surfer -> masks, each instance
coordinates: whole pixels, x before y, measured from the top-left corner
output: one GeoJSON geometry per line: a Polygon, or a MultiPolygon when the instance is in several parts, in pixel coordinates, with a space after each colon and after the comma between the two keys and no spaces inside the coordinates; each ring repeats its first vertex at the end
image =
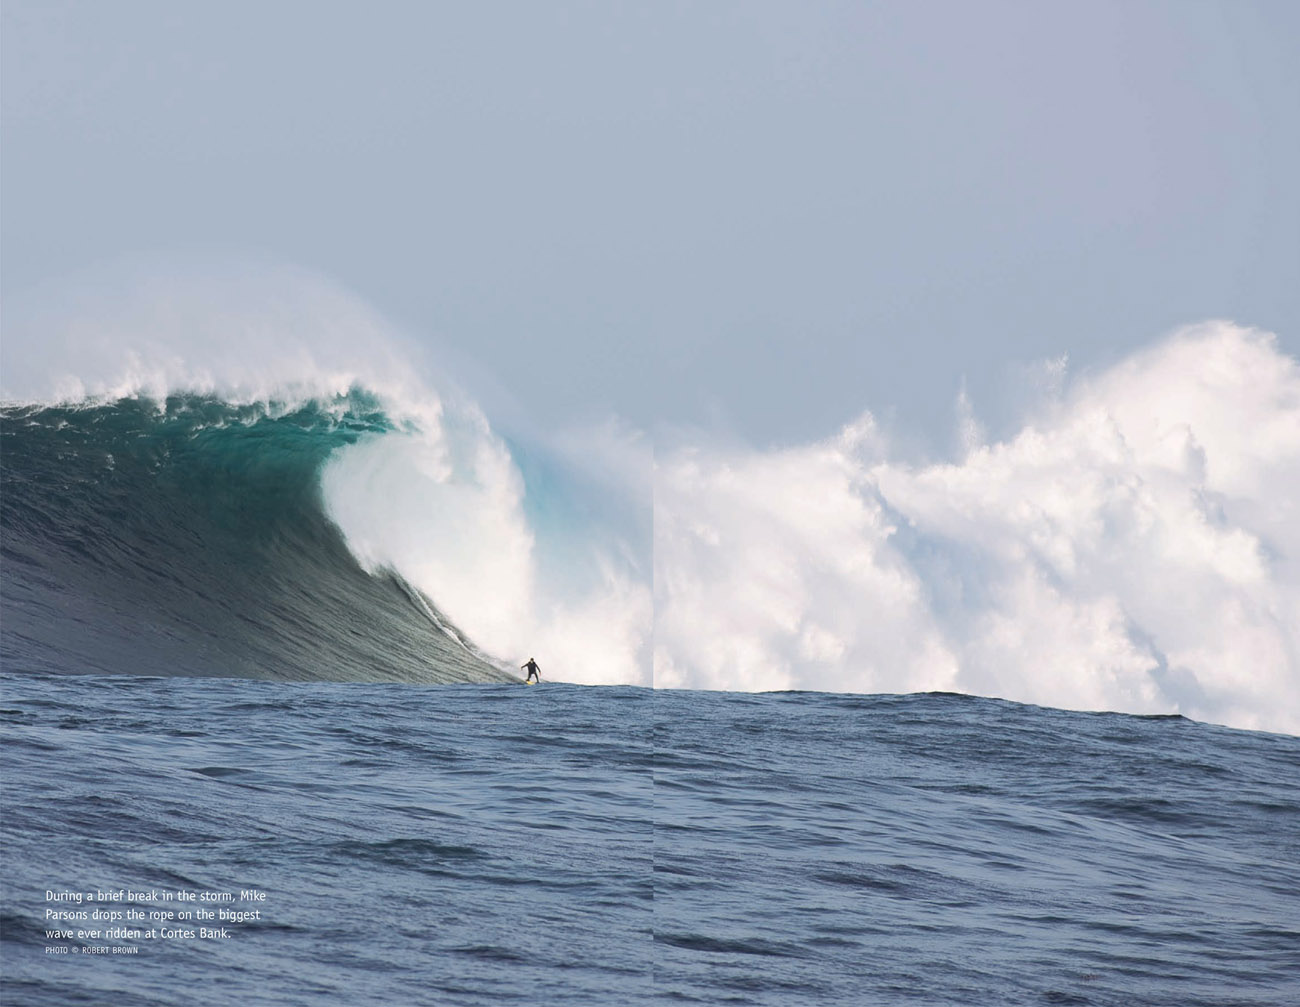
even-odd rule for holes
{"type": "Polygon", "coordinates": [[[521,669],[527,669],[527,675],[525,681],[528,682],[535,678],[540,685],[540,668],[531,656],[525,665],[521,665],[521,669]]]}

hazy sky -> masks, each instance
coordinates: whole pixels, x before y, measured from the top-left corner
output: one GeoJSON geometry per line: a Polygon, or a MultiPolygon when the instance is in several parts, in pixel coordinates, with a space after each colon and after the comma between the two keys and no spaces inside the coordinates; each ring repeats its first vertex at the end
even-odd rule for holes
{"type": "Polygon", "coordinates": [[[868,408],[944,445],[961,381],[994,427],[1017,399],[1018,366],[1069,352],[1072,370],[1094,368],[1180,324],[1219,316],[1277,331],[1289,353],[1300,347],[1300,4],[1247,2],[613,3],[66,2],[3,2],[3,280],[5,297],[124,254],[217,248],[304,265],[351,287],[388,316],[457,355],[485,396],[525,398],[543,424],[575,423],[615,410],[637,425],[701,423],[763,442],[821,437],[868,408]]]}

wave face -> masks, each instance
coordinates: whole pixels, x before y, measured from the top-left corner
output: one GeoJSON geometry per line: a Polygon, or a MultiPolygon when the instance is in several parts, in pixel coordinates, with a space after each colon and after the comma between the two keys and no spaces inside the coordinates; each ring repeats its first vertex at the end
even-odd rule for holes
{"type": "Polygon", "coordinates": [[[234,404],[210,395],[175,395],[160,401],[136,396],[102,404],[6,406],[3,410],[3,484],[3,662],[8,670],[177,676],[235,676],[283,680],[360,680],[420,682],[497,681],[513,679],[470,646],[427,597],[394,571],[363,569],[324,508],[319,475],[330,456],[352,444],[399,433],[375,396],[357,392],[290,406],[234,404]]]}

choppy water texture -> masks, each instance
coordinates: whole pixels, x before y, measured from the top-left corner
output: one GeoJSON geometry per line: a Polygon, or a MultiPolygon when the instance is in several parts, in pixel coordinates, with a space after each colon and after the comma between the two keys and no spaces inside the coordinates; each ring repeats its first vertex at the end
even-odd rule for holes
{"type": "Polygon", "coordinates": [[[36,675],[3,678],[5,845],[3,939],[5,1004],[629,1004],[1288,1004],[1300,1000],[1300,740],[1164,718],[1072,713],[959,696],[861,697],[808,693],[755,695],[492,684],[431,686],[36,675]],[[229,941],[140,944],[136,957],[47,956],[44,889],[92,887],[266,889],[265,922],[245,924],[229,941]]]}

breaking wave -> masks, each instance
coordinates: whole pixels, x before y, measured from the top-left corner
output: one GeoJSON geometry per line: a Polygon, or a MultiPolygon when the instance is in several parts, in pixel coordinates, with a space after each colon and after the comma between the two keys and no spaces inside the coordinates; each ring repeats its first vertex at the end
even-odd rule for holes
{"type": "Polygon", "coordinates": [[[1016,432],[990,441],[962,396],[959,458],[917,461],[868,414],[821,442],[777,449],[743,447],[680,431],[652,457],[646,436],[614,423],[557,437],[494,429],[479,407],[361,302],[297,271],[259,269],[214,281],[210,272],[110,284],[60,301],[60,309],[5,323],[3,658],[14,669],[428,680],[509,674],[531,654],[554,679],[701,689],[878,692],[954,691],[1065,708],[1180,715],[1241,727],[1300,732],[1300,368],[1271,335],[1219,321],[1189,328],[1106,369],[1066,382],[1064,359],[1045,368],[1042,401],[1016,432]]]}
{"type": "Polygon", "coordinates": [[[612,428],[553,445],[500,436],[471,400],[421,361],[418,353],[359,302],[297,271],[227,277],[149,276],[105,298],[81,298],[71,319],[31,313],[33,331],[8,336],[3,421],[4,656],[6,667],[61,671],[418,681],[501,680],[536,653],[548,677],[575,682],[649,682],[648,503],[631,507],[623,477],[592,462],[611,453],[649,460],[632,435],[612,428]]]}

